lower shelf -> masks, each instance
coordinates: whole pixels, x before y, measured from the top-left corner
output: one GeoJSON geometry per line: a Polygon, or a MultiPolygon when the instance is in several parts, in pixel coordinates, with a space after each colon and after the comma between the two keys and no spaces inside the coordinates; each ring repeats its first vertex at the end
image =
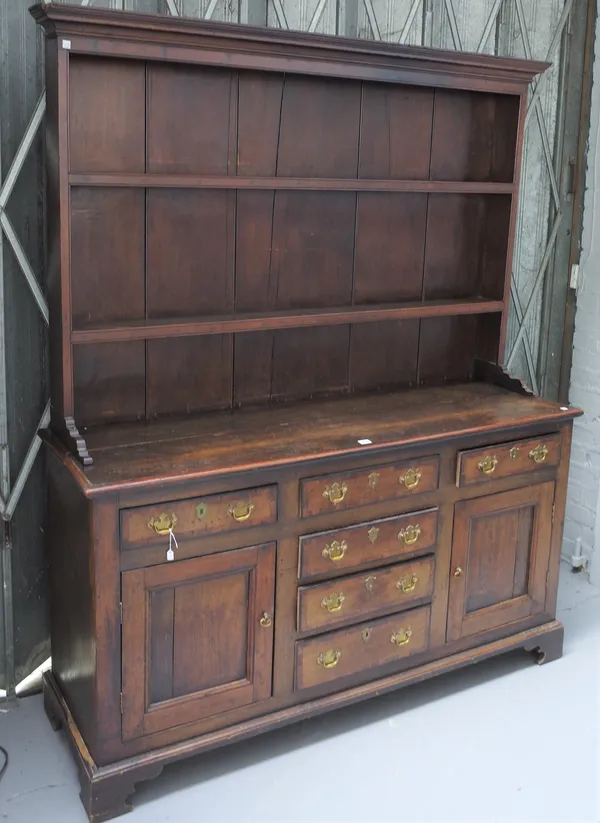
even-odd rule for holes
{"type": "Polygon", "coordinates": [[[490,643],[454,654],[396,674],[331,695],[319,698],[229,727],[104,766],[98,766],[92,758],[55,680],[51,673],[44,674],[44,703],[47,714],[54,729],[64,728],[78,767],[81,786],[81,798],[91,823],[100,823],[131,810],[130,796],[134,793],[136,783],[157,777],[165,765],[178,760],[188,758],[202,752],[257,735],[262,732],[355,703],[483,660],[511,650],[520,648],[533,653],[537,663],[549,662],[561,656],[564,630],[561,622],[554,620],[547,623],[490,643]]]}

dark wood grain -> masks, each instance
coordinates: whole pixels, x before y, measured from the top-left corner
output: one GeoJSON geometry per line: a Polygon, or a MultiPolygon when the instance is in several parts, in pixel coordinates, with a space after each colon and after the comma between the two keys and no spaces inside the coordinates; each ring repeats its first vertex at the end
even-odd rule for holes
{"type": "Polygon", "coordinates": [[[452,180],[512,182],[514,172],[518,113],[518,98],[498,95],[479,94],[457,91],[437,90],[435,96],[431,158],[431,178],[437,180],[452,180]]]}
{"type": "Polygon", "coordinates": [[[232,400],[233,341],[231,335],[214,335],[201,337],[188,337],[171,340],[152,340],[147,342],[147,417],[153,417],[166,415],[189,414],[208,409],[220,409],[230,407],[232,400]]]}
{"type": "Polygon", "coordinates": [[[407,86],[387,86],[380,84],[364,83],[363,88],[359,172],[360,178],[388,178],[392,180],[427,180],[429,176],[434,92],[430,89],[423,89],[407,86]]]}
{"type": "Polygon", "coordinates": [[[144,173],[145,169],[145,72],[143,62],[113,59],[108,61],[101,58],[77,55],[70,58],[69,76],[69,170],[74,173],[107,172],[144,173]]]}
{"type": "Polygon", "coordinates": [[[250,528],[268,523],[277,522],[277,490],[275,485],[261,488],[239,489],[234,492],[217,495],[209,495],[170,502],[162,506],[146,506],[121,511],[121,548],[128,549],[141,545],[159,542],[165,547],[169,545],[168,535],[162,535],[150,524],[163,516],[169,519],[177,540],[194,539],[214,533],[250,528]]]}
{"type": "Polygon", "coordinates": [[[233,227],[230,215],[230,201],[233,195],[225,192],[207,192],[187,190],[152,190],[147,193],[147,231],[146,296],[147,318],[171,318],[198,315],[226,314],[233,309],[233,281],[234,277],[233,258],[233,227]]]}
{"type": "Polygon", "coordinates": [[[542,465],[555,466],[559,465],[561,454],[561,435],[550,435],[546,437],[509,442],[490,449],[477,449],[466,452],[459,452],[457,467],[457,486],[483,482],[501,477],[536,471],[542,465]]]}
{"type": "Polygon", "coordinates": [[[554,498],[554,482],[544,484],[457,504],[454,527],[452,565],[448,618],[448,640],[454,640],[543,611],[552,527],[552,506],[554,498]]]}
{"type": "Polygon", "coordinates": [[[438,456],[427,456],[414,461],[405,461],[394,464],[375,465],[360,471],[321,476],[303,480],[301,486],[301,513],[303,517],[309,517],[320,513],[352,508],[382,500],[398,498],[433,490],[438,487],[439,462],[438,456]]]}
{"type": "Polygon", "coordinates": [[[123,735],[126,740],[266,698],[271,691],[272,628],[260,626],[259,619],[263,613],[273,614],[275,546],[267,545],[125,573],[123,577],[123,698],[124,702],[123,735]],[[144,648],[145,625],[161,630],[151,611],[154,591],[166,589],[174,592],[174,606],[171,614],[173,642],[171,697],[165,696],[158,704],[148,705],[146,694],[152,694],[153,683],[148,680],[153,671],[163,682],[167,672],[160,667],[156,670],[151,659],[135,654],[135,648],[144,648]]]}
{"type": "Polygon", "coordinates": [[[317,177],[291,177],[245,176],[240,172],[238,176],[223,176],[215,175],[201,176],[189,174],[182,175],[162,173],[109,173],[87,174],[75,173],[68,175],[71,186],[99,187],[110,186],[157,188],[192,188],[255,190],[343,191],[436,193],[511,194],[516,190],[513,184],[470,181],[399,180],[389,179],[364,179],[317,177]]]}
{"type": "Polygon", "coordinates": [[[428,647],[429,637],[430,607],[424,607],[375,620],[297,643],[296,683],[297,689],[302,690],[319,684],[337,682],[359,671],[401,659],[423,651],[428,647]],[[408,642],[399,646],[391,640],[395,633],[406,635],[408,642]],[[336,661],[330,668],[326,668],[327,655],[331,655],[331,662],[336,661]],[[365,641],[364,631],[368,631],[365,641]]]}
{"type": "MultiPolygon", "coordinates": [[[[361,456],[386,448],[422,445],[428,447],[444,439],[500,431],[505,439],[512,439],[510,432],[527,425],[564,423],[581,413],[576,409],[562,410],[558,404],[538,398],[523,396],[487,384],[468,384],[454,386],[426,388],[373,396],[344,398],[286,405],[270,409],[241,409],[225,414],[217,413],[171,422],[158,421],[136,426],[124,424],[90,430],[85,434],[95,463],[81,479],[81,486],[88,494],[103,489],[166,479],[206,477],[262,467],[298,463],[311,458],[348,455],[361,456]],[[359,438],[371,439],[371,444],[359,445],[359,438]]],[[[381,464],[374,458],[373,467],[381,464]]]]}
{"type": "Polygon", "coordinates": [[[354,40],[51,4],[32,10],[47,32],[48,293],[51,316],[52,430],[41,433],[49,451],[54,676],[46,676],[44,704],[54,726],[63,725],[75,754],[86,812],[95,823],[127,810],[136,781],[156,776],[165,763],[519,647],[549,661],[562,653],[562,628],[554,617],[572,421],[579,411],[538,399],[502,372],[528,83],[544,64],[354,40]]]}
{"type": "Polygon", "coordinates": [[[74,328],[89,324],[143,319],[145,315],[145,250],[144,246],[145,216],[144,194],[141,190],[108,188],[104,189],[76,188],[71,193],[71,216],[72,322],[74,328]]]}
{"type": "Polygon", "coordinates": [[[298,591],[298,631],[311,632],[350,623],[413,606],[430,598],[433,588],[434,559],[430,557],[380,568],[369,569],[361,573],[318,584],[300,587],[298,591]]]}
{"type": "Polygon", "coordinates": [[[304,582],[318,576],[336,577],[345,572],[390,561],[406,554],[422,553],[432,549],[437,542],[438,522],[437,510],[414,512],[380,520],[367,521],[355,526],[306,535],[299,539],[298,578],[304,582]],[[416,539],[408,543],[400,536],[401,530],[405,533],[408,526],[417,531],[416,539]],[[339,544],[331,549],[335,540],[339,544]]]}
{"type": "Polygon", "coordinates": [[[232,80],[232,72],[216,69],[174,64],[156,63],[147,65],[147,173],[193,174],[227,174],[229,117],[229,102],[232,80]],[[178,127],[183,121],[187,124],[186,128],[178,127]]]}
{"type": "Polygon", "coordinates": [[[276,174],[285,177],[346,177],[353,178],[357,177],[361,97],[360,83],[289,75],[284,79],[276,174]]]}
{"type": "Polygon", "coordinates": [[[78,346],[74,352],[73,365],[75,393],[76,397],[75,412],[76,420],[83,425],[96,424],[102,421],[113,421],[136,420],[144,417],[146,408],[145,393],[145,347],[142,341],[97,344],[78,346]]]}
{"type": "MultiPolygon", "coordinates": [[[[414,194],[360,193],[357,198],[356,234],[353,299],[355,304],[397,302],[422,299],[423,261],[427,215],[427,195],[414,194]]],[[[447,297],[448,293],[439,296],[447,297]]]]}
{"type": "Polygon", "coordinates": [[[186,336],[207,335],[228,331],[244,332],[272,329],[309,327],[378,322],[385,323],[390,320],[432,317],[450,317],[477,314],[500,313],[504,307],[501,301],[465,300],[432,301],[395,304],[381,304],[374,306],[356,306],[344,308],[294,310],[285,311],[252,313],[209,318],[183,318],[179,320],[158,319],[153,321],[132,322],[75,330],[70,337],[75,344],[109,342],[124,340],[155,339],[186,336]]]}

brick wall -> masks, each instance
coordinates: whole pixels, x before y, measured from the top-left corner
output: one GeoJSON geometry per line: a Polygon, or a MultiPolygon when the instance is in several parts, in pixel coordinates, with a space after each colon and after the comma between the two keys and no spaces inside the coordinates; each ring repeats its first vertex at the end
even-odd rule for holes
{"type": "Polygon", "coordinates": [[[583,553],[589,558],[589,570],[593,582],[600,585],[600,35],[600,25],[596,34],[594,75],[584,206],[582,249],[577,297],[573,359],[570,389],[570,402],[584,410],[584,416],[575,421],[569,483],[563,552],[569,558],[574,552],[577,538],[581,537],[583,553]]]}

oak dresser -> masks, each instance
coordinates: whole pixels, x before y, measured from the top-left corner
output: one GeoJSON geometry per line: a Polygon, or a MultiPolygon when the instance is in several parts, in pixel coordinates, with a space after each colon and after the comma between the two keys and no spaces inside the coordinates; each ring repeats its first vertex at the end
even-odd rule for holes
{"type": "Polygon", "coordinates": [[[52,622],[52,670],[44,681],[46,711],[55,726],[64,726],[80,770],[83,802],[91,822],[126,812],[136,782],[156,776],[172,761],[407,685],[517,647],[532,652],[540,663],[561,655],[563,630],[555,612],[572,424],[578,410],[537,397],[503,370],[527,85],[546,64],[56,4],[31,9],[46,33],[48,207],[48,290],[51,313],[52,420],[45,439],[48,468],[48,537],[52,622]]]}

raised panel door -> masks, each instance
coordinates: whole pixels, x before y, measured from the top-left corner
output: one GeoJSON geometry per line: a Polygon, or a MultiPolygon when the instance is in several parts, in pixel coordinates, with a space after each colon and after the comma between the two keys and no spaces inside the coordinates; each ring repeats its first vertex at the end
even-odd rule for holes
{"type": "Polygon", "coordinates": [[[554,491],[554,483],[550,482],[499,494],[458,502],[455,508],[447,636],[450,641],[498,627],[543,611],[546,591],[546,579],[551,543],[554,491]]]}
{"type": "Polygon", "coordinates": [[[128,740],[221,713],[268,698],[271,694],[275,552],[275,543],[126,572],[122,576],[123,622],[123,739],[128,740]]]}

